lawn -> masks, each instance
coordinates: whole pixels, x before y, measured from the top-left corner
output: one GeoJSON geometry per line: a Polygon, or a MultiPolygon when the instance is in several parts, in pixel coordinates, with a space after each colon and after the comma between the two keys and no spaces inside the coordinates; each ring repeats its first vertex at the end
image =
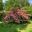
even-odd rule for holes
{"type": "Polygon", "coordinates": [[[30,25],[29,23],[27,24],[17,24],[13,23],[5,24],[1,23],[3,24],[0,24],[0,32],[32,32],[32,21],[30,19],[30,25]]]}

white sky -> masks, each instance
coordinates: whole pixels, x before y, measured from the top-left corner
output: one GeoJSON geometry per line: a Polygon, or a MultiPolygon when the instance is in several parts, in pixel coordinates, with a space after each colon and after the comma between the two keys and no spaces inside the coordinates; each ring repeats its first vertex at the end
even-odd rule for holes
{"type": "Polygon", "coordinates": [[[29,3],[32,4],[32,0],[29,0],[29,3]]]}
{"type": "Polygon", "coordinates": [[[5,0],[3,0],[3,3],[5,3],[5,0]]]}

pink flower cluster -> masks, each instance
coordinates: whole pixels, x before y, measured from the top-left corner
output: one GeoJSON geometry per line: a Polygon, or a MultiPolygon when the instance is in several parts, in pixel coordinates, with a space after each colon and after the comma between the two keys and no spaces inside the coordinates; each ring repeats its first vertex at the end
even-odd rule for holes
{"type": "Polygon", "coordinates": [[[3,18],[6,20],[10,17],[11,17],[16,21],[14,22],[20,23],[20,21],[19,16],[21,19],[22,16],[25,21],[25,19],[28,20],[29,18],[29,17],[26,12],[21,9],[16,9],[16,11],[14,11],[8,12],[10,13],[3,18]],[[20,17],[20,16],[21,16],[21,17],[20,17]]]}

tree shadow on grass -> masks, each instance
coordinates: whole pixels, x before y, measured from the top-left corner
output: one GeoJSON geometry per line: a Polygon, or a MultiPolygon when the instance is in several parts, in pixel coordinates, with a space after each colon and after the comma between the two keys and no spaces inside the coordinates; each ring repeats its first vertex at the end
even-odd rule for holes
{"type": "Polygon", "coordinates": [[[28,24],[19,24],[12,23],[8,24],[0,24],[0,32],[18,32],[18,28],[20,30],[22,30],[26,28],[28,24]]]}

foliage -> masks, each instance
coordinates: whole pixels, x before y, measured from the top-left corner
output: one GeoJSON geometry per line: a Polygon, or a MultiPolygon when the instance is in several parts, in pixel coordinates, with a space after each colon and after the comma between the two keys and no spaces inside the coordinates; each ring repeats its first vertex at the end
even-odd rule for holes
{"type": "Polygon", "coordinates": [[[3,5],[2,0],[0,0],[0,11],[3,10],[3,5]]]}
{"type": "Polygon", "coordinates": [[[32,6],[25,6],[24,9],[27,10],[28,13],[31,14],[32,14],[32,6]]]}
{"type": "Polygon", "coordinates": [[[12,7],[17,7],[17,6],[21,7],[25,6],[29,6],[29,4],[27,0],[8,0],[7,2],[6,0],[5,6],[5,10],[7,10],[7,11],[12,7]]]}

